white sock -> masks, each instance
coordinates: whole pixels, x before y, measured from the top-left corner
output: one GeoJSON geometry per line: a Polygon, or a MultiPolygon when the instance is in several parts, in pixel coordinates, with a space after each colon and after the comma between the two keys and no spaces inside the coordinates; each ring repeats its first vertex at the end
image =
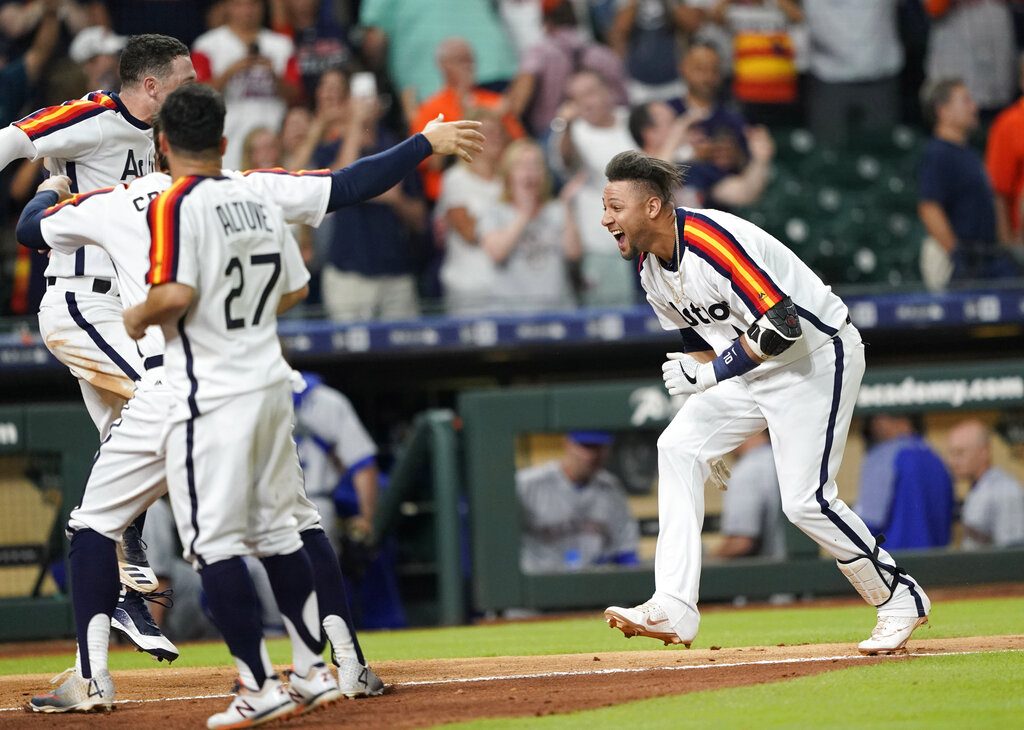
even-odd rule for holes
{"type": "MultiPolygon", "coordinates": [[[[291,640],[293,652],[293,666],[296,673],[305,677],[314,665],[322,662],[322,658],[309,647],[298,633],[289,618],[282,614],[282,618],[291,640]]],[[[306,630],[310,636],[318,639],[321,634],[321,627],[319,622],[317,601],[315,592],[311,592],[303,606],[302,619],[306,630]]]]}
{"type": "Polygon", "coordinates": [[[323,619],[323,628],[332,646],[335,661],[342,659],[357,659],[354,643],[349,628],[343,619],[336,615],[329,615],[323,619]]]}
{"type": "MultiPolygon", "coordinates": [[[[108,656],[110,629],[110,617],[104,614],[96,614],[90,620],[87,627],[86,643],[88,648],[90,669],[93,677],[108,671],[108,656]]],[[[76,667],[81,668],[81,657],[76,653],[76,667]]]]}

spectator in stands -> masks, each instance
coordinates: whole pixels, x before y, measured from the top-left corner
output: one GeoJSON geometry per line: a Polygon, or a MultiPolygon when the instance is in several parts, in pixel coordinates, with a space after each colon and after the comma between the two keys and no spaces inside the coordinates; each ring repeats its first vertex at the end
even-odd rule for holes
{"type": "MultiPolygon", "coordinates": [[[[306,150],[304,144],[311,136],[310,130],[313,123],[313,115],[306,107],[298,106],[288,110],[282,123],[280,138],[283,155],[282,162],[284,167],[289,170],[296,171],[303,169],[311,162],[312,149],[306,150]]],[[[315,141],[319,141],[320,135],[318,134],[315,141]]]]}
{"type": "MultiPolygon", "coordinates": [[[[998,115],[989,131],[986,149],[986,168],[995,192],[995,204],[997,237],[1000,242],[1011,245],[1018,253],[1024,245],[1024,228],[1022,224],[1020,207],[1024,190],[1024,99],[1020,99],[998,115]]],[[[1024,54],[1018,59],[1018,66],[1020,86],[1024,91],[1024,54]]]]}
{"type": "MultiPolygon", "coordinates": [[[[479,87],[476,82],[476,62],[472,46],[462,38],[452,37],[443,41],[437,49],[436,61],[444,81],[444,87],[421,104],[412,120],[411,127],[412,133],[422,130],[427,123],[443,114],[446,120],[464,119],[467,109],[476,108],[504,109],[504,99],[500,94],[479,87]]],[[[433,156],[422,164],[424,188],[428,200],[436,200],[441,191],[441,167],[446,161],[439,157],[433,156]]],[[[513,114],[504,114],[503,119],[507,134],[514,139],[524,136],[524,130],[513,114]]]]}
{"type": "Polygon", "coordinates": [[[46,65],[53,53],[58,40],[59,28],[58,9],[60,0],[44,0],[36,4],[36,10],[40,12],[31,41],[30,45],[23,55],[0,65],[0,128],[18,119],[41,78],[46,65]]]}
{"type": "Polygon", "coordinates": [[[490,304],[493,311],[538,310],[566,307],[572,300],[569,266],[580,259],[581,249],[578,232],[571,210],[572,198],[580,188],[578,180],[564,186],[559,200],[552,199],[550,177],[541,147],[531,140],[518,140],[509,145],[501,159],[502,202],[484,210],[478,222],[480,245],[497,267],[491,290],[490,304]]]}
{"type": "Polygon", "coordinates": [[[262,169],[269,169],[281,167],[281,163],[283,151],[279,136],[274,132],[264,127],[259,127],[249,132],[244,139],[242,149],[242,162],[240,170],[262,169]]]}
{"type": "Polygon", "coordinates": [[[770,125],[793,125],[797,119],[798,81],[797,50],[793,27],[803,23],[803,12],[797,0],[711,0],[707,20],[722,29],[728,37],[733,99],[742,105],[744,115],[747,119],[770,125]]]}
{"type": "Polygon", "coordinates": [[[322,73],[331,68],[351,67],[356,60],[354,51],[347,39],[347,29],[338,21],[332,2],[325,8],[320,0],[278,0],[271,4],[271,26],[273,30],[292,39],[295,49],[295,56],[305,98],[312,100],[322,73]]]}
{"type": "Polygon", "coordinates": [[[828,145],[845,145],[857,127],[865,129],[885,129],[898,122],[900,106],[899,72],[903,66],[904,58],[897,31],[897,0],[859,0],[855,4],[844,0],[803,0],[802,5],[810,39],[810,81],[807,92],[809,125],[819,142],[828,145]]]}
{"type": "MultiPolygon", "coordinates": [[[[327,260],[321,276],[322,299],[329,316],[338,321],[411,318],[420,315],[415,273],[416,249],[426,228],[426,208],[417,174],[412,173],[405,181],[369,202],[341,209],[330,216],[331,236],[327,260]],[[373,242],[373,245],[353,245],[353,242],[373,242]]],[[[318,88],[318,119],[323,113],[326,123],[311,126],[311,133],[318,135],[312,159],[313,167],[335,169],[349,165],[358,158],[379,152],[401,141],[380,123],[381,103],[377,97],[350,97],[344,72],[333,70],[323,73],[318,88]]]]}
{"type": "Polygon", "coordinates": [[[117,89],[120,85],[118,70],[119,55],[127,40],[102,26],[91,26],[79,32],[72,41],[68,54],[72,61],[80,65],[86,77],[86,81],[88,89],[117,89]]]}
{"type": "MultiPolygon", "coordinates": [[[[736,206],[752,205],[759,200],[769,180],[774,152],[774,143],[771,136],[764,127],[749,128],[745,133],[749,155],[745,165],[737,172],[729,173],[716,165],[714,147],[723,143],[709,140],[700,129],[699,116],[691,112],[676,116],[670,106],[663,102],[650,102],[634,107],[630,115],[630,131],[635,141],[646,154],[666,160],[682,163],[689,160],[681,189],[676,191],[675,204],[696,208],[713,207],[726,209],[736,206]]],[[[727,150],[731,155],[733,144],[726,140],[727,150]]]]}
{"type": "Polygon", "coordinates": [[[1000,278],[1016,275],[1016,266],[997,241],[994,194],[984,167],[978,154],[967,145],[969,135],[978,125],[977,107],[968,88],[958,79],[946,79],[927,84],[922,91],[924,114],[934,126],[934,135],[924,150],[919,172],[918,212],[930,238],[922,252],[922,269],[926,282],[934,288],[942,288],[944,278],[955,281],[1000,278]],[[933,275],[928,268],[933,260],[945,265],[947,276],[942,278],[941,271],[933,275]]]}
{"type": "Polygon", "coordinates": [[[158,32],[177,38],[189,47],[207,29],[220,24],[221,7],[225,4],[222,0],[122,0],[92,0],[90,6],[93,22],[109,28],[119,35],[127,36],[145,33],[158,32]]]}
{"type": "Polygon", "coordinates": [[[780,491],[771,444],[766,430],[747,439],[735,452],[737,458],[726,490],[723,494],[720,531],[723,539],[714,551],[715,557],[728,558],[751,556],[780,559],[785,557],[784,515],[782,511],[780,491]]]}
{"type": "MultiPolygon", "coordinates": [[[[686,86],[686,93],[681,97],[672,99],[670,103],[677,113],[691,115],[699,124],[698,128],[707,138],[730,141],[741,148],[747,121],[723,102],[721,97],[722,81],[720,53],[716,47],[707,43],[697,43],[690,47],[679,62],[679,73],[686,86]]],[[[739,167],[738,161],[734,164],[739,167]]]]}
{"type": "Polygon", "coordinates": [[[988,120],[1013,99],[1014,87],[1014,62],[1016,53],[1012,18],[1007,0],[924,0],[924,5],[931,18],[927,55],[925,65],[927,82],[956,77],[962,79],[988,120]]]}
{"type": "Polygon", "coordinates": [[[520,550],[520,566],[524,573],[562,572],[600,564],[636,564],[639,535],[637,522],[631,515],[624,490],[618,478],[605,469],[613,438],[610,433],[580,431],[567,434],[561,459],[521,469],[516,473],[516,486],[522,523],[520,550]]]}
{"type": "Polygon", "coordinates": [[[238,168],[241,163],[241,145],[249,131],[261,126],[277,130],[281,125],[287,106],[298,102],[303,94],[292,42],[288,37],[263,28],[263,6],[261,0],[225,0],[225,24],[204,33],[194,42],[192,57],[198,80],[208,83],[223,94],[226,108],[225,135],[228,141],[224,162],[225,168],[238,168]]]}
{"type": "Polygon", "coordinates": [[[911,417],[900,414],[879,414],[868,418],[865,431],[870,445],[862,462],[858,500],[855,510],[863,519],[873,534],[884,534],[886,550],[933,548],[944,547],[950,543],[954,501],[952,480],[941,459],[921,436],[911,417]]]}
{"type": "Polygon", "coordinates": [[[549,139],[550,161],[556,172],[565,180],[580,172],[584,177],[582,187],[575,201],[575,217],[583,248],[582,271],[584,304],[619,305],[632,303],[636,291],[634,281],[636,274],[633,266],[623,261],[615,248],[608,245],[608,232],[600,225],[605,164],[620,151],[636,148],[628,129],[629,108],[618,106],[609,86],[600,75],[592,71],[579,71],[570,78],[568,89],[569,100],[552,123],[552,134],[549,139]]]}
{"type": "Polygon", "coordinates": [[[628,77],[630,102],[636,104],[652,100],[666,100],[679,97],[683,90],[677,75],[676,64],[680,56],[680,36],[688,36],[697,30],[703,20],[703,13],[680,0],[621,0],[609,33],[609,44],[624,61],[628,77]]]}
{"type": "Polygon", "coordinates": [[[15,58],[24,55],[33,44],[41,21],[56,11],[58,20],[58,35],[52,55],[54,59],[61,59],[65,57],[72,39],[82,29],[93,23],[85,3],[74,0],[57,0],[56,5],[50,0],[6,0],[0,4],[0,54],[8,58],[15,58]]]}
{"type": "Polygon", "coordinates": [[[961,521],[964,531],[961,547],[966,550],[990,547],[1004,547],[1024,543],[1024,490],[1018,481],[1005,471],[992,464],[992,433],[986,425],[974,418],[958,423],[948,434],[948,458],[951,470],[956,478],[970,481],[971,487],[964,501],[961,513],[961,521]]]}
{"type": "Polygon", "coordinates": [[[448,38],[462,37],[471,43],[476,61],[476,77],[479,84],[498,90],[514,77],[517,63],[515,53],[492,3],[478,0],[444,0],[443,4],[418,0],[362,0],[359,21],[366,29],[362,52],[376,70],[386,68],[398,92],[404,96],[411,95],[411,108],[441,90],[442,81],[439,71],[430,61],[435,58],[441,42],[448,38]]]}
{"type": "Polygon", "coordinates": [[[542,141],[550,132],[550,125],[564,99],[566,83],[574,72],[584,69],[597,72],[607,81],[617,104],[626,103],[624,71],[622,63],[616,54],[607,47],[590,40],[579,27],[572,4],[567,0],[562,0],[551,5],[544,13],[544,34],[542,40],[528,48],[522,56],[518,74],[508,93],[510,111],[526,120],[530,132],[542,141]]]}
{"type": "Polygon", "coordinates": [[[481,131],[485,136],[484,150],[467,163],[461,160],[443,173],[442,193],[434,212],[441,231],[437,238],[444,241],[444,256],[439,275],[448,314],[468,314],[491,309],[494,281],[497,274],[497,265],[481,245],[479,221],[488,210],[498,205],[502,195],[502,182],[499,173],[499,164],[508,142],[498,111],[484,109],[469,116],[482,122],[481,131]]]}

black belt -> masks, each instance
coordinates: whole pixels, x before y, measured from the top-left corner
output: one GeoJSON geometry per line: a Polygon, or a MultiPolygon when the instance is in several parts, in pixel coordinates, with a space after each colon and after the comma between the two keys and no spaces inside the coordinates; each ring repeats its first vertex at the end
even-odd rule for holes
{"type": "Polygon", "coordinates": [[[145,358],[144,362],[144,366],[146,370],[151,370],[155,368],[163,366],[164,362],[164,357],[162,354],[157,356],[152,356],[145,358]]]}
{"type": "MultiPolygon", "coordinates": [[[[110,280],[94,278],[92,285],[92,291],[95,293],[106,294],[111,290],[112,284],[110,280]]],[[[46,278],[46,282],[47,286],[54,286],[57,281],[57,277],[51,276],[46,278]]]]}

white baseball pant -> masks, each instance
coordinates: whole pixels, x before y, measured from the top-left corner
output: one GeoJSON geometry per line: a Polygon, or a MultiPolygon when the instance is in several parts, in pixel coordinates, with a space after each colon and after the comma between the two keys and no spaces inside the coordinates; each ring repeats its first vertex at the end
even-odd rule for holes
{"type": "MultiPolygon", "coordinates": [[[[144,374],[135,394],[99,449],[87,482],[81,504],[72,511],[69,521],[70,530],[91,529],[115,541],[120,541],[125,528],[155,501],[167,493],[167,462],[164,447],[170,429],[169,418],[173,403],[172,392],[161,382],[162,368],[144,374]]],[[[301,469],[296,455],[285,486],[296,492],[295,517],[300,531],[320,526],[320,517],[315,504],[305,496],[301,469]]]]}
{"type": "MultiPolygon", "coordinates": [[[[733,450],[749,436],[767,428],[771,438],[784,511],[789,520],[840,561],[871,554],[877,543],[861,519],[839,498],[835,480],[841,461],[864,369],[864,349],[858,330],[846,324],[828,344],[789,366],[759,378],[733,378],[689,398],[659,438],[659,534],[655,557],[656,601],[666,609],[672,626],[684,640],[696,636],[700,617],[697,607],[701,564],[701,532],[704,516],[704,484],[710,473],[710,463],[733,450]]],[[[891,600],[878,610],[882,615],[918,616],[922,601],[915,580],[903,574],[891,600]]],[[[878,550],[878,560],[887,566],[896,564],[886,551],[878,550]]]]}
{"type": "Polygon", "coordinates": [[[132,395],[144,371],[143,361],[135,344],[128,336],[123,325],[123,307],[115,286],[109,293],[96,293],[91,290],[93,280],[90,276],[76,279],[59,279],[47,289],[42,298],[38,317],[40,333],[46,346],[59,361],[68,367],[79,383],[87,409],[102,438],[106,438],[112,424],[118,418],[125,403],[132,395]]]}
{"type": "Polygon", "coordinates": [[[291,553],[303,547],[295,514],[297,497],[301,490],[296,488],[298,456],[292,434],[293,414],[291,385],[287,380],[268,387],[236,396],[217,408],[171,425],[166,442],[168,489],[185,557],[200,568],[235,556],[252,555],[261,557],[291,553]]]}

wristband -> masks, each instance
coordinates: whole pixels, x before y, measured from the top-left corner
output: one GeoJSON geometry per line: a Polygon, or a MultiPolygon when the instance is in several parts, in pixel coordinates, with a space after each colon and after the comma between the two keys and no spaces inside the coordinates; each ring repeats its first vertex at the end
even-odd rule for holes
{"type": "Polygon", "coordinates": [[[726,379],[742,375],[754,369],[758,363],[752,359],[738,338],[730,347],[712,361],[715,375],[719,382],[726,379]]]}

